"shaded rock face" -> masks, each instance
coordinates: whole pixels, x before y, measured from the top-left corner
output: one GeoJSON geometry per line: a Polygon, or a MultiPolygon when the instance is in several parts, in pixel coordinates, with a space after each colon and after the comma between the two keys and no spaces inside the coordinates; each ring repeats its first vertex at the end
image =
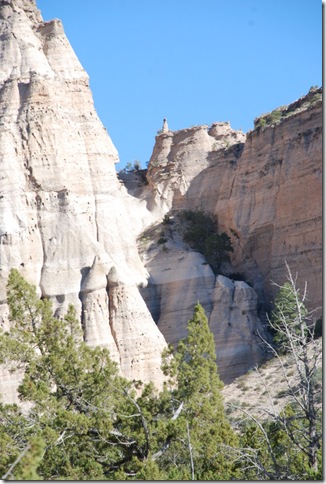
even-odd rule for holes
{"type": "MultiPolygon", "coordinates": [[[[205,308],[215,339],[219,372],[226,383],[261,361],[263,354],[258,333],[264,334],[263,326],[257,315],[263,320],[277,289],[270,281],[283,285],[286,275],[285,260],[294,274],[298,272],[298,286],[303,289],[306,281],[308,286],[308,308],[321,308],[322,254],[322,90],[317,89],[291,104],[255,121],[255,129],[247,134],[232,130],[229,123],[215,123],[211,127],[200,126],[175,132],[167,131],[157,136],[147,175],[148,187],[134,195],[143,197],[149,209],[160,223],[167,212],[173,217],[180,210],[201,208],[215,215],[219,231],[228,233],[235,251],[231,254],[231,264],[222,266],[223,274],[247,280],[251,286],[242,281],[233,281],[221,275],[216,278],[201,255],[192,251],[181,242],[173,231],[163,247],[159,248],[152,243],[142,250],[143,261],[150,274],[149,284],[142,292],[155,320],[168,341],[174,344],[186,334],[186,324],[195,303],[199,300],[205,308]]],[[[321,313],[320,309],[314,314],[318,317],[321,313]]]]}
{"type": "Polygon", "coordinates": [[[225,274],[233,272],[242,273],[258,293],[259,301],[267,307],[275,294],[276,288],[270,280],[282,285],[285,281],[285,260],[294,274],[298,272],[298,282],[301,289],[307,281],[310,308],[321,307],[322,297],[321,285],[322,275],[322,110],[321,89],[317,89],[288,106],[280,109],[279,118],[274,124],[260,126],[260,117],[255,122],[256,128],[246,135],[232,130],[227,123],[218,123],[209,128],[202,126],[175,132],[170,132],[157,136],[147,175],[152,192],[152,198],[148,205],[151,210],[161,215],[171,210],[203,208],[215,214],[220,231],[225,231],[231,238],[234,250],[232,257],[232,267],[225,268],[225,274]]]}
{"type": "Polygon", "coordinates": [[[166,343],[154,322],[137,288],[146,283],[148,275],[139,258],[136,242],[137,223],[132,215],[132,202],[125,189],[117,180],[114,164],[118,161],[118,154],[109,136],[96,114],[87,76],[66,38],[60,20],[44,22],[33,0],[7,0],[0,3],[1,62],[0,83],[0,144],[1,148],[0,213],[0,271],[1,321],[5,325],[7,314],[5,287],[9,271],[13,267],[19,268],[28,281],[36,285],[41,296],[52,299],[57,316],[61,315],[71,302],[80,314],[86,342],[90,344],[102,344],[109,348],[113,357],[120,363],[122,373],[131,378],[162,382],[159,357],[166,343]]]}
{"type": "Polygon", "coordinates": [[[204,308],[209,321],[210,328],[214,335],[219,373],[222,380],[227,383],[262,361],[265,355],[258,333],[265,335],[264,330],[257,315],[257,294],[249,285],[241,281],[235,281],[220,275],[216,277],[212,270],[202,255],[190,249],[183,241],[179,231],[171,223],[165,231],[163,239],[167,241],[163,244],[154,242],[162,231],[162,226],[158,228],[156,235],[151,229],[140,238],[139,242],[140,252],[150,276],[148,285],[141,290],[143,296],[154,318],[167,341],[176,346],[179,340],[187,336],[187,323],[193,315],[194,305],[199,301],[204,308]]]}

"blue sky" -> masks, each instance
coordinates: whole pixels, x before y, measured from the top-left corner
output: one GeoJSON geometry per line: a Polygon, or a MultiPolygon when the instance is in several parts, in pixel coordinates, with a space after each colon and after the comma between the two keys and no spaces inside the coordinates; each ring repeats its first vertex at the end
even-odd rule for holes
{"type": "Polygon", "coordinates": [[[163,117],[167,118],[170,129],[175,130],[218,121],[230,121],[232,127],[246,132],[253,128],[254,118],[279,106],[290,103],[307,92],[312,85],[322,85],[322,0],[93,0],[36,0],[44,20],[61,18],[66,34],[79,59],[89,75],[96,109],[119,152],[121,162],[117,166],[118,171],[128,162],[139,160],[144,167],[151,156],[157,130],[161,128],[163,117]]]}

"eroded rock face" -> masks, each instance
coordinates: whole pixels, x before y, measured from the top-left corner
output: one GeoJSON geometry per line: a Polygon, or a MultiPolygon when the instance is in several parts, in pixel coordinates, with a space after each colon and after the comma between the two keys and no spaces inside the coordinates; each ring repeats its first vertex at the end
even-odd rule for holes
{"type": "MultiPolygon", "coordinates": [[[[71,302],[80,314],[86,341],[92,344],[102,344],[110,348],[113,357],[120,363],[123,374],[131,378],[141,378],[146,381],[153,380],[160,384],[162,377],[158,360],[165,343],[139,293],[138,286],[145,284],[148,276],[138,255],[136,240],[139,222],[132,215],[131,201],[125,189],[117,179],[114,165],[118,160],[118,154],[108,134],[96,114],[87,76],[66,38],[60,20],[43,22],[34,0],[7,0],[0,3],[1,62],[0,83],[0,144],[1,148],[0,213],[0,253],[1,277],[0,284],[1,302],[6,303],[5,285],[11,267],[19,268],[28,281],[36,285],[41,296],[52,299],[57,316],[66,311],[71,302]],[[114,272],[119,288],[110,289],[110,275],[114,272]],[[131,325],[126,326],[126,317],[131,325]]],[[[1,312],[3,325],[7,317],[7,305],[1,304],[1,312]]]]}
{"type": "Polygon", "coordinates": [[[221,374],[225,383],[231,382],[234,378],[244,373],[261,362],[264,356],[264,348],[258,335],[266,336],[257,315],[257,295],[254,289],[246,283],[242,281],[233,281],[226,277],[219,275],[216,279],[214,290],[212,297],[212,311],[209,318],[210,326],[215,338],[216,346],[217,360],[221,374]]]}
{"type": "Polygon", "coordinates": [[[137,194],[147,200],[147,206],[160,223],[164,214],[174,215],[181,210],[202,208],[216,216],[219,231],[229,234],[234,249],[230,265],[224,264],[223,273],[239,279],[245,278],[252,287],[239,280],[234,282],[223,276],[215,277],[202,256],[189,250],[172,234],[160,249],[153,240],[143,252],[144,263],[151,276],[149,286],[142,291],[149,308],[168,342],[175,343],[186,334],[187,320],[191,317],[193,306],[198,300],[204,305],[215,338],[219,371],[226,382],[255,365],[262,357],[262,348],[257,333],[265,333],[256,313],[263,319],[277,289],[270,280],[282,285],[286,279],[286,260],[294,276],[298,272],[298,286],[303,289],[306,281],[308,286],[308,308],[320,308],[314,313],[317,318],[321,313],[322,291],[322,110],[321,89],[317,89],[293,103],[255,121],[255,129],[247,134],[232,130],[229,123],[216,123],[210,127],[200,126],[175,132],[169,131],[157,136],[147,175],[149,186],[137,194]]]}
{"type": "MultiPolygon", "coordinates": [[[[192,209],[201,206],[206,207],[205,191],[208,187],[201,184],[203,172],[210,169],[218,153],[224,152],[223,148],[240,151],[245,139],[245,133],[233,130],[228,122],[215,123],[211,126],[198,126],[174,132],[170,131],[158,135],[150,161],[147,176],[148,181],[153,194],[152,199],[148,203],[149,210],[156,215],[160,216],[172,208],[186,207],[192,209]]],[[[214,185],[209,187],[211,193],[207,197],[216,201],[218,196],[214,185]]],[[[216,173],[212,182],[216,185],[221,182],[216,173]]],[[[223,175],[225,170],[223,166],[223,175]]]]}
{"type": "Polygon", "coordinates": [[[260,303],[268,304],[275,294],[276,288],[271,285],[271,280],[279,284],[284,283],[286,275],[285,260],[294,274],[298,273],[298,285],[303,288],[306,280],[308,287],[310,308],[321,307],[322,297],[321,284],[322,272],[322,110],[321,89],[317,89],[293,103],[255,121],[255,129],[246,135],[232,130],[227,123],[219,123],[209,128],[203,126],[162,134],[156,137],[156,142],[148,171],[149,184],[152,190],[152,201],[147,203],[151,210],[161,215],[171,210],[203,208],[217,216],[219,231],[225,231],[231,238],[234,249],[232,256],[232,265],[226,272],[241,272],[258,292],[260,303]]]}
{"type": "Polygon", "coordinates": [[[227,383],[262,361],[265,355],[258,334],[265,335],[264,330],[257,315],[257,296],[255,290],[243,281],[234,281],[221,275],[216,277],[212,270],[202,255],[190,249],[182,240],[179,229],[169,225],[163,239],[167,241],[163,245],[156,242],[162,228],[157,229],[157,234],[150,230],[139,241],[140,250],[146,267],[150,275],[148,286],[142,289],[142,294],[154,318],[167,341],[176,346],[179,340],[187,336],[187,323],[193,315],[193,308],[199,301],[204,308],[209,321],[210,328],[214,335],[216,347],[217,362],[221,379],[227,383]]]}
{"type": "Polygon", "coordinates": [[[215,210],[219,217],[221,228],[230,232],[235,247],[234,260],[235,269],[244,272],[253,283],[261,298],[268,303],[274,295],[276,288],[270,284],[270,280],[282,285],[285,280],[285,260],[294,274],[298,272],[298,284],[302,289],[307,281],[309,298],[308,304],[311,309],[318,308],[316,315],[321,314],[322,296],[321,282],[322,278],[322,109],[321,90],[310,93],[305,97],[289,106],[287,110],[288,114],[280,123],[263,128],[258,128],[247,134],[247,140],[234,179],[230,203],[218,199],[215,210]],[[320,100],[313,102],[314,97],[320,100]]]}

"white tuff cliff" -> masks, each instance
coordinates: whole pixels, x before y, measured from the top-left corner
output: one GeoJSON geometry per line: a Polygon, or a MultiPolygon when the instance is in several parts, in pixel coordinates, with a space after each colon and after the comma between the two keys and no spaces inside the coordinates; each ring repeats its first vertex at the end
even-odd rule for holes
{"type": "Polygon", "coordinates": [[[60,20],[43,22],[34,1],[2,0],[0,4],[1,61],[0,84],[0,158],[1,162],[0,199],[0,263],[1,325],[7,324],[7,312],[5,287],[9,271],[13,267],[18,268],[28,281],[36,285],[40,295],[52,299],[57,316],[64,313],[70,302],[75,306],[80,317],[85,339],[90,344],[107,346],[126,377],[161,383],[160,356],[166,342],[153,320],[137,288],[147,282],[147,273],[139,259],[136,242],[136,226],[130,213],[132,207],[125,188],[118,182],[114,166],[118,159],[117,151],[95,111],[87,74],[81,66],[66,37],[60,20]]]}

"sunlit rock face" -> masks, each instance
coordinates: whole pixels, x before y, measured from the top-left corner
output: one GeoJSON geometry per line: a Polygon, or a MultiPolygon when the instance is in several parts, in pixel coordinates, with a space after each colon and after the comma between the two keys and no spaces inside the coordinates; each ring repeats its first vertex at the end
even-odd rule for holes
{"type": "MultiPolygon", "coordinates": [[[[175,345],[186,333],[186,325],[198,300],[204,306],[215,340],[219,370],[223,381],[228,382],[261,361],[264,356],[258,334],[264,331],[257,314],[268,305],[274,294],[270,279],[281,284],[285,278],[285,260],[297,275],[300,287],[307,280],[311,308],[321,305],[321,162],[322,104],[319,90],[283,109],[282,118],[274,123],[255,122],[255,129],[247,134],[232,129],[228,121],[172,132],[166,122],[161,134],[157,135],[144,186],[143,176],[131,174],[125,176],[127,190],[114,171],[119,155],[96,113],[87,76],[66,38],[60,20],[44,22],[33,0],[2,0],[0,4],[1,61],[0,82],[0,316],[3,327],[8,324],[5,286],[10,268],[18,268],[30,283],[35,284],[40,295],[52,299],[56,316],[61,316],[71,303],[76,307],[87,344],[107,346],[126,378],[162,383],[163,377],[160,367],[160,356],[166,340],[175,345]],[[153,236],[144,245],[141,233],[162,222],[164,215],[200,207],[216,215],[218,229],[227,233],[232,241],[231,265],[224,264],[219,275],[214,274],[203,256],[188,247],[177,230],[172,230],[165,243],[159,245],[153,236]]],[[[17,380],[4,372],[0,382],[5,401],[14,401],[17,380]]]]}
{"type": "Polygon", "coordinates": [[[122,373],[131,378],[156,381],[159,385],[162,380],[159,357],[165,343],[139,293],[138,287],[147,283],[147,274],[138,255],[136,242],[137,222],[130,199],[125,189],[117,179],[115,170],[118,154],[108,134],[99,119],[94,108],[88,77],[69,44],[60,21],[44,22],[33,0],[5,0],[0,3],[1,61],[0,84],[0,155],[1,159],[0,202],[0,257],[1,279],[0,283],[2,324],[7,320],[5,285],[11,267],[19,268],[28,281],[36,285],[40,295],[52,299],[57,316],[61,315],[72,302],[80,316],[86,342],[92,345],[103,345],[109,348],[114,359],[119,362],[122,373]],[[111,286],[112,272],[119,285],[111,286]]]}
{"type": "MultiPolygon", "coordinates": [[[[209,126],[197,126],[173,132],[173,131],[164,132],[156,137],[156,141],[149,164],[147,178],[153,195],[148,204],[150,210],[155,214],[161,214],[166,212],[171,208],[175,209],[184,206],[190,209],[206,206],[206,197],[216,203],[218,194],[218,187],[222,182],[220,176],[225,176],[225,167],[223,162],[221,173],[215,172],[208,186],[208,176],[203,185],[203,175],[207,173],[211,174],[211,168],[216,164],[214,160],[218,159],[218,165],[221,161],[219,155],[229,150],[241,151],[246,137],[244,132],[233,130],[228,122],[220,122],[209,126]]],[[[229,159],[232,164],[233,156],[229,159]]]]}
{"type": "Polygon", "coordinates": [[[276,287],[271,285],[271,280],[281,285],[285,280],[285,260],[294,274],[298,272],[298,285],[303,289],[306,281],[308,289],[308,305],[311,309],[318,308],[316,315],[321,314],[322,296],[322,104],[321,89],[312,92],[284,109],[284,117],[279,123],[264,127],[257,127],[247,134],[247,139],[234,177],[230,203],[218,199],[215,209],[222,229],[228,230],[235,248],[234,259],[234,270],[244,272],[259,293],[260,299],[268,303],[275,294],[276,287]]]}
{"type": "Polygon", "coordinates": [[[147,203],[152,211],[162,216],[170,210],[203,208],[216,215],[219,231],[225,231],[231,238],[233,246],[232,265],[225,273],[240,272],[252,285],[258,293],[260,303],[269,304],[275,294],[276,287],[271,284],[271,280],[279,284],[285,282],[286,273],[285,260],[293,272],[298,274],[298,284],[302,289],[306,281],[308,286],[309,308],[320,308],[322,300],[322,132],[322,89],[312,89],[308,94],[288,106],[278,109],[279,115],[273,122],[274,116],[257,118],[254,129],[245,135],[230,128],[229,123],[217,123],[210,127],[200,126],[179,131],[163,133],[157,136],[147,175],[152,192],[152,199],[147,203]]]}
{"type": "Polygon", "coordinates": [[[143,290],[144,297],[166,339],[174,344],[186,334],[186,324],[195,303],[199,300],[205,308],[215,339],[219,369],[224,381],[228,381],[256,364],[262,358],[261,343],[258,333],[263,334],[262,325],[256,314],[263,320],[277,289],[271,282],[282,284],[286,281],[286,262],[294,275],[298,273],[297,282],[302,291],[307,281],[308,291],[307,307],[316,308],[315,317],[321,315],[322,289],[322,112],[321,89],[313,89],[304,97],[270,115],[255,119],[255,129],[246,135],[232,129],[228,123],[215,123],[211,126],[199,126],[174,132],[168,131],[157,135],[147,174],[148,184],[141,193],[133,193],[147,200],[147,206],[161,223],[165,214],[174,215],[181,210],[203,209],[216,215],[218,231],[228,233],[235,251],[231,254],[231,264],[224,264],[221,271],[225,276],[229,275],[236,283],[222,276],[215,277],[202,256],[191,251],[172,234],[161,248],[152,243],[143,252],[144,263],[151,276],[148,287],[143,290]]]}

